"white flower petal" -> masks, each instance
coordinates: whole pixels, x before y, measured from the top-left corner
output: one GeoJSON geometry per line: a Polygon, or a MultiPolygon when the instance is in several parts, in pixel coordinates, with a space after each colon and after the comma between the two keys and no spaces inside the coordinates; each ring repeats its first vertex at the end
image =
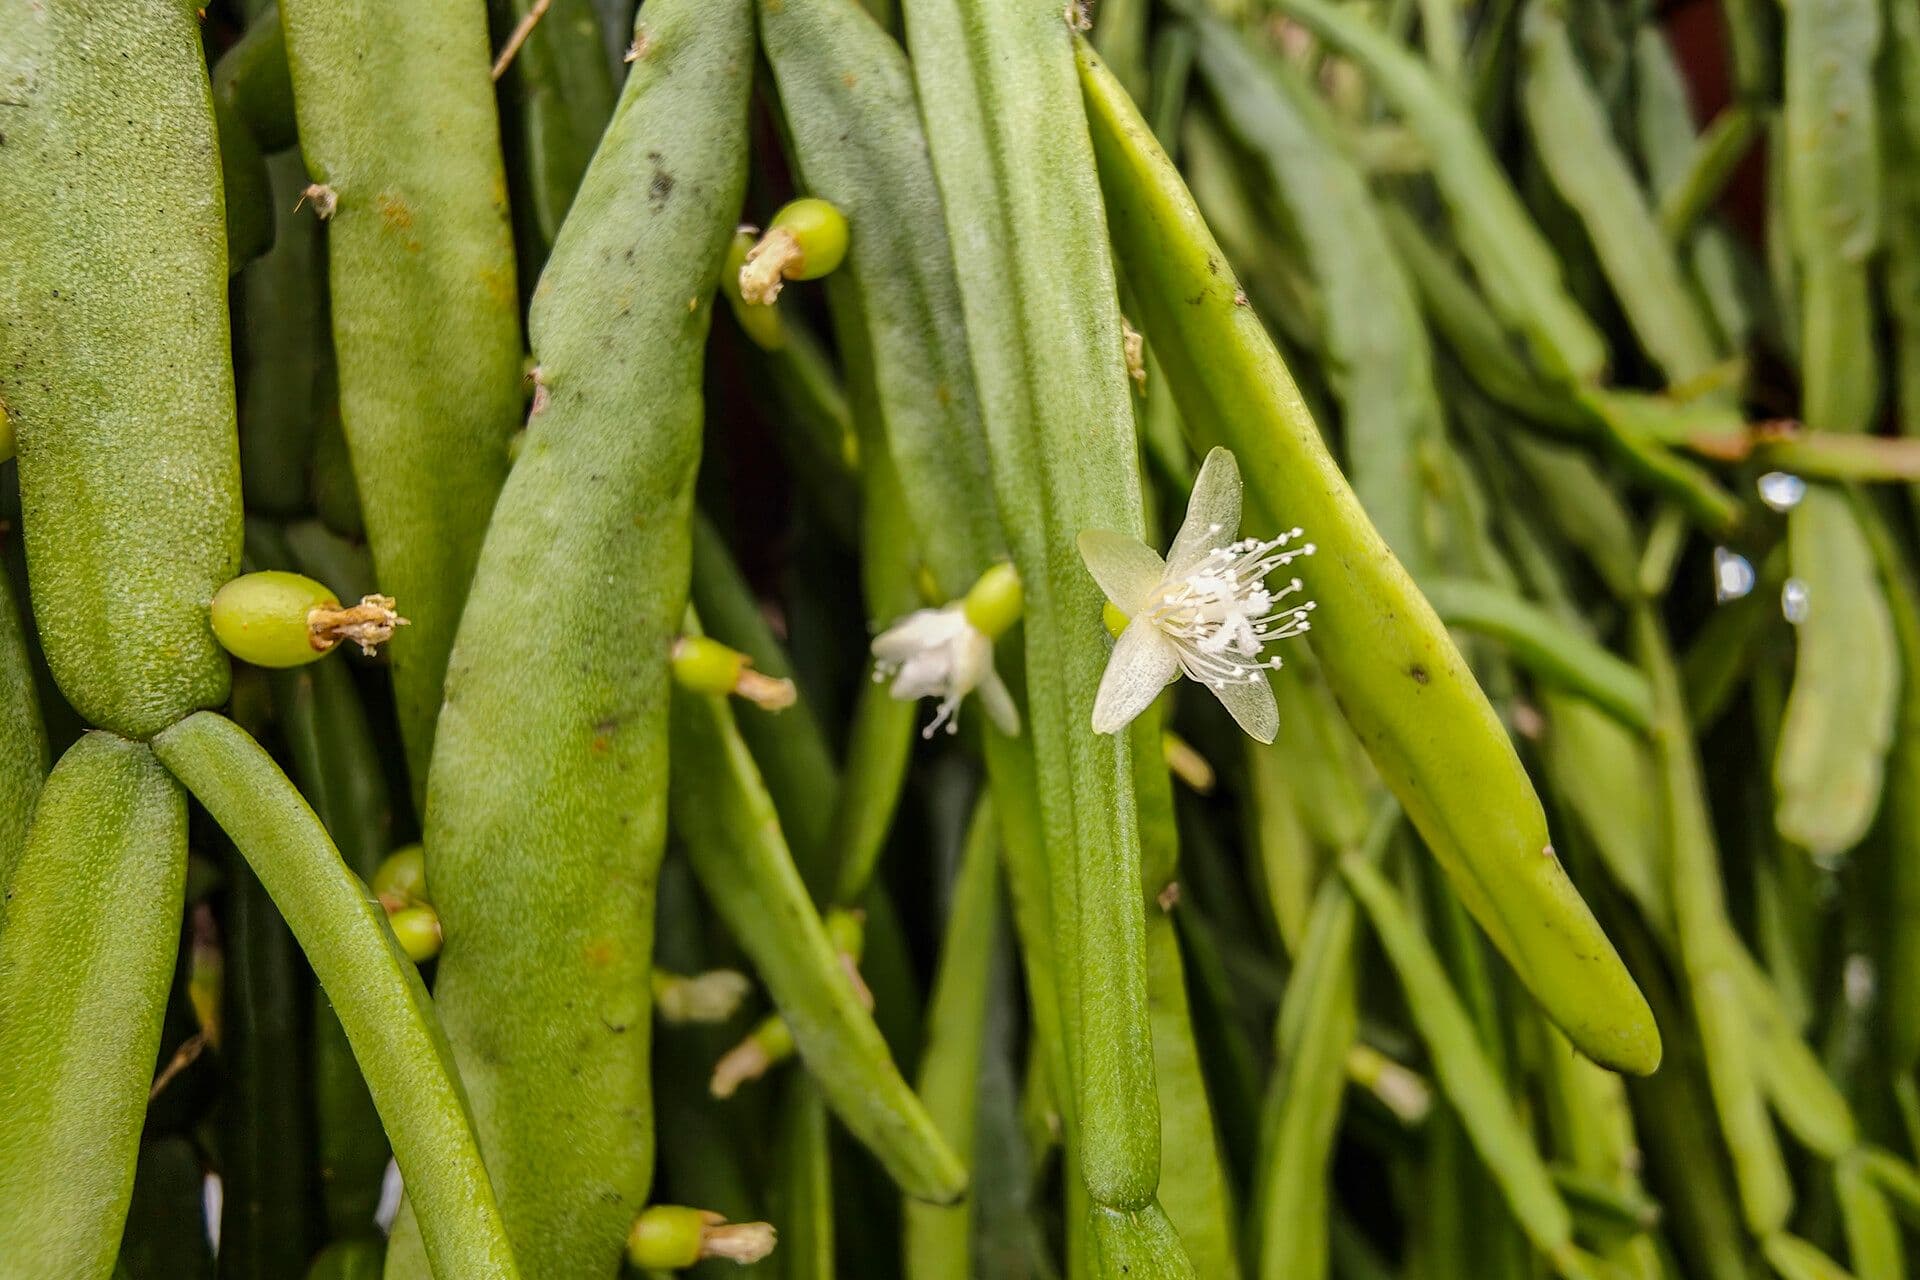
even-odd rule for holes
{"type": "Polygon", "coordinates": [[[898,620],[873,640],[871,650],[877,660],[896,667],[927,650],[945,644],[953,638],[956,625],[965,626],[964,619],[959,617],[957,610],[939,609],[919,609],[898,620]]]}
{"type": "Polygon", "coordinates": [[[1184,577],[1195,569],[1211,550],[1237,539],[1242,514],[1242,483],[1235,456],[1228,449],[1217,447],[1209,452],[1194,483],[1185,519],[1168,553],[1166,575],[1170,579],[1184,577]]]}
{"type": "Polygon", "coordinates": [[[1220,701],[1244,732],[1263,744],[1273,743],[1279,726],[1276,700],[1265,674],[1255,673],[1250,680],[1206,686],[1220,701]]]}
{"type": "Polygon", "coordinates": [[[1123,728],[1148,707],[1157,695],[1180,674],[1179,652],[1145,616],[1137,616],[1123,630],[1110,657],[1097,694],[1091,720],[1095,733],[1113,733],[1123,728]]]}
{"type": "Polygon", "coordinates": [[[1078,549],[1089,571],[1109,599],[1130,617],[1140,612],[1148,597],[1161,582],[1166,566],[1159,555],[1136,538],[1110,530],[1095,529],[1082,532],[1078,538],[1078,549]]]}
{"type": "Polygon", "coordinates": [[[976,689],[981,703],[987,714],[1003,735],[1010,737],[1018,737],[1021,730],[1021,719],[1016,705],[1008,689],[995,670],[990,667],[976,689]]]}
{"type": "Polygon", "coordinates": [[[950,662],[947,680],[954,691],[963,696],[974,689],[993,669],[993,642],[980,632],[969,625],[946,647],[950,662]]]}
{"type": "Polygon", "coordinates": [[[889,690],[890,696],[899,701],[914,701],[925,696],[944,696],[955,683],[950,655],[944,648],[916,653],[900,664],[889,690]]]}

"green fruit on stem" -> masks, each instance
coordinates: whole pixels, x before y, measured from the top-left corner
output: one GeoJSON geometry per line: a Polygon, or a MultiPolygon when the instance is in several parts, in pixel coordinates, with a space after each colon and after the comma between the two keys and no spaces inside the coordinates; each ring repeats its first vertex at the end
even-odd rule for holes
{"type": "Polygon", "coordinates": [[[709,1210],[665,1204],[649,1206],[638,1216],[628,1237],[627,1251],[630,1262],[637,1268],[649,1271],[686,1269],[707,1258],[724,1259],[745,1266],[764,1259],[773,1249],[777,1234],[769,1224],[761,1222],[731,1223],[722,1215],[709,1210]]]}
{"type": "Polygon", "coordinates": [[[628,1257],[635,1267],[651,1270],[676,1270],[692,1266],[698,1261],[703,1222],[700,1210],[678,1205],[653,1205],[642,1212],[636,1220],[628,1241],[628,1257]]]}
{"type": "Polygon", "coordinates": [[[793,237],[800,254],[786,269],[785,273],[790,279],[809,280],[823,277],[838,268],[845,256],[848,240],[848,224],[841,210],[829,201],[815,197],[806,197],[789,202],[776,213],[769,227],[770,233],[783,230],[793,237]]]}
{"type": "Polygon", "coordinates": [[[849,232],[845,217],[836,206],[815,196],[791,201],[776,213],[765,234],[748,250],[737,277],[740,291],[747,304],[772,305],[786,280],[813,280],[833,272],[845,258],[849,232]]]}
{"type": "Polygon", "coordinates": [[[731,692],[747,664],[746,656],[705,636],[697,635],[683,635],[676,640],[671,651],[672,671],[677,683],[694,692],[724,695],[731,692]]]}
{"type": "Polygon", "coordinates": [[[441,949],[443,937],[439,917],[432,907],[424,904],[415,904],[390,913],[389,923],[403,951],[418,965],[437,956],[441,949]]]}
{"type": "Polygon", "coordinates": [[[343,609],[332,591],[314,579],[285,571],[258,571],[230,580],[216,592],[211,605],[211,621],[216,638],[229,653],[253,665],[274,668],[292,667],[311,662],[331,651],[343,639],[355,640],[368,655],[406,621],[395,613],[392,598],[369,594],[357,605],[343,609]]]}
{"type": "Polygon", "coordinates": [[[391,903],[398,907],[429,902],[422,844],[414,843],[397,849],[385,858],[375,872],[371,882],[372,892],[384,903],[391,903]]]}

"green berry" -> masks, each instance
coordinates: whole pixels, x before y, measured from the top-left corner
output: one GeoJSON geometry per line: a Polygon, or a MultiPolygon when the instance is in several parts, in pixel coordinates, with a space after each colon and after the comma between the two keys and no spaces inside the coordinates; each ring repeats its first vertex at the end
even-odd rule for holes
{"type": "Polygon", "coordinates": [[[835,205],[817,197],[805,197],[788,203],[775,214],[769,229],[785,229],[794,237],[801,257],[786,267],[784,273],[789,279],[807,280],[820,278],[837,269],[844,259],[848,242],[849,230],[845,217],[835,205]]]}
{"type": "Polygon", "coordinates": [[[639,1270],[681,1270],[692,1266],[700,1260],[705,1215],[699,1210],[684,1206],[663,1204],[648,1206],[637,1218],[630,1232],[627,1245],[628,1259],[639,1270]]]}
{"type": "Polygon", "coordinates": [[[442,946],[442,930],[437,914],[431,906],[417,904],[389,913],[389,923],[403,951],[418,965],[437,956],[442,946]]]}
{"type": "Polygon", "coordinates": [[[770,1064],[785,1061],[795,1054],[796,1046],[790,1027],[784,1019],[776,1014],[768,1017],[750,1033],[750,1038],[760,1047],[770,1064]]]}
{"type": "Polygon", "coordinates": [[[323,638],[317,641],[308,620],[315,609],[338,609],[339,601],[325,585],[302,575],[279,571],[262,571],[239,576],[222,586],[211,601],[211,621],[216,638],[230,654],[256,666],[279,668],[299,666],[320,658],[333,647],[335,640],[323,638]]]}
{"type": "Polygon", "coordinates": [[[725,696],[733,691],[748,660],[744,655],[706,636],[686,635],[676,641],[671,654],[671,667],[675,680],[683,687],[695,692],[725,696]]]}
{"type": "Polygon", "coordinates": [[[372,879],[371,888],[376,897],[383,901],[403,905],[429,902],[422,846],[417,843],[401,847],[388,855],[377,868],[372,879]]]}

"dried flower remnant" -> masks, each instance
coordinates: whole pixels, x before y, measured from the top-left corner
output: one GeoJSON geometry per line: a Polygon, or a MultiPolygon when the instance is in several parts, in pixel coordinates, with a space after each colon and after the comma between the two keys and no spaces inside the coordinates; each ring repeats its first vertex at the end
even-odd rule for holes
{"type": "Polygon", "coordinates": [[[390,639],[398,627],[410,625],[409,620],[399,615],[393,597],[379,594],[368,594],[358,604],[347,607],[316,607],[307,614],[307,627],[311,644],[316,651],[326,652],[344,639],[358,644],[365,656],[374,656],[378,645],[390,639]]]}

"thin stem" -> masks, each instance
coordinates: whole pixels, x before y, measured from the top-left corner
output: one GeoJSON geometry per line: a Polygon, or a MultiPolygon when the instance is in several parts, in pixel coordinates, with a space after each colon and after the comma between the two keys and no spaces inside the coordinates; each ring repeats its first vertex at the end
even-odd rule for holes
{"type": "Polygon", "coordinates": [[[500,80],[535,27],[550,7],[551,0],[536,0],[529,11],[517,22],[491,68],[491,79],[496,82],[500,80]]]}

